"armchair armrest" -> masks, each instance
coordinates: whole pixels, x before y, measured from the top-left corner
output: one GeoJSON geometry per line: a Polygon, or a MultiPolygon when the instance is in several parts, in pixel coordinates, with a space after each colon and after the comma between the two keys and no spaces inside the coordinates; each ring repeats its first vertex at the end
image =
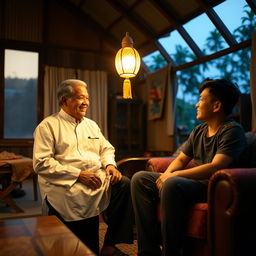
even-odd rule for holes
{"type": "MultiPolygon", "coordinates": [[[[170,164],[175,158],[176,157],[153,157],[152,159],[151,157],[147,163],[146,168],[147,171],[156,172],[163,172],[167,169],[170,164]]],[[[186,167],[187,168],[191,168],[195,166],[194,160],[191,160],[186,167]]]]}
{"type": "Polygon", "coordinates": [[[150,157],[138,157],[134,158],[126,158],[118,161],[117,163],[117,167],[120,172],[124,175],[130,178],[134,175],[133,174],[137,172],[138,171],[147,169],[146,168],[146,164],[150,157]]]}
{"type": "Polygon", "coordinates": [[[256,251],[256,239],[255,235],[256,225],[256,168],[250,168],[246,169],[228,169],[217,171],[211,178],[209,182],[208,195],[208,238],[211,256],[227,255],[250,255],[250,251],[256,251]]]}
{"type": "Polygon", "coordinates": [[[175,158],[173,157],[154,157],[149,159],[146,165],[146,171],[157,172],[163,172],[167,169],[169,165],[175,158]]]}

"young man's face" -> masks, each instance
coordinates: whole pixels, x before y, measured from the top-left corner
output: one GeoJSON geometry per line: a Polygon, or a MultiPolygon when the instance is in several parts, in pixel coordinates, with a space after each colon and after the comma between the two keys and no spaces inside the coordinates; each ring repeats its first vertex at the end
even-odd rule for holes
{"type": "Polygon", "coordinates": [[[197,114],[196,118],[199,120],[204,122],[210,119],[216,111],[216,99],[214,99],[214,96],[208,91],[211,89],[207,88],[205,89],[204,89],[200,95],[200,97],[199,101],[196,105],[197,110],[197,114]]]}
{"type": "Polygon", "coordinates": [[[73,87],[75,94],[73,97],[67,99],[64,106],[63,105],[64,110],[78,121],[87,114],[86,113],[86,112],[89,106],[89,96],[87,90],[83,85],[78,84],[73,87]]]}

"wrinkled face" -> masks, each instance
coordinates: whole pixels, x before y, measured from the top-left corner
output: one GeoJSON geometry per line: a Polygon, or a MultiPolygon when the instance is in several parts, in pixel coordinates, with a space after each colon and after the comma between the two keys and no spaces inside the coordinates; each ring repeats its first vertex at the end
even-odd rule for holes
{"type": "Polygon", "coordinates": [[[205,121],[204,122],[210,119],[216,111],[216,106],[218,107],[216,104],[217,101],[218,103],[220,102],[215,100],[217,99],[214,99],[213,95],[211,95],[209,91],[211,89],[207,88],[205,89],[204,89],[200,95],[200,97],[199,101],[196,105],[197,110],[197,114],[196,118],[201,121],[205,121]]]}
{"type": "Polygon", "coordinates": [[[75,94],[73,97],[66,99],[66,101],[63,107],[63,108],[67,113],[73,117],[78,121],[86,115],[86,112],[89,106],[89,96],[86,88],[82,85],[81,85],[78,84],[73,87],[75,94]]]}

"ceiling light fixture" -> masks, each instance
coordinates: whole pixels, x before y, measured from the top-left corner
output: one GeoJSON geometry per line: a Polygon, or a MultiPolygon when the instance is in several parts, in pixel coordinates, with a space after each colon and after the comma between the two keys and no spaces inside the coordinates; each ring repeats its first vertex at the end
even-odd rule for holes
{"type": "Polygon", "coordinates": [[[117,53],[115,59],[115,63],[116,69],[121,78],[125,78],[124,82],[123,83],[123,98],[132,98],[131,84],[130,79],[131,78],[136,76],[139,70],[141,62],[139,53],[137,51],[133,46],[133,41],[128,32],[126,32],[126,34],[121,43],[122,47],[117,53]]]}

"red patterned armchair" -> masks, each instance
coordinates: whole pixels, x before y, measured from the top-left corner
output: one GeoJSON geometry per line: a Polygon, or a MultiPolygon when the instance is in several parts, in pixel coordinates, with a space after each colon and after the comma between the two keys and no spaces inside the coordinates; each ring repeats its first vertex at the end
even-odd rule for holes
{"type": "MultiPolygon", "coordinates": [[[[249,149],[247,153],[247,161],[244,168],[219,170],[210,178],[208,190],[208,201],[205,203],[197,203],[192,206],[190,210],[186,237],[187,237],[183,255],[190,256],[233,256],[256,255],[256,133],[246,133],[249,144],[249,149]]],[[[122,160],[118,162],[118,168],[122,171],[124,175],[131,177],[133,173],[140,170],[144,170],[156,172],[164,172],[174,157],[153,157],[151,158],[130,158],[122,160]]],[[[193,165],[193,161],[191,161],[188,167],[193,165]]]]}

